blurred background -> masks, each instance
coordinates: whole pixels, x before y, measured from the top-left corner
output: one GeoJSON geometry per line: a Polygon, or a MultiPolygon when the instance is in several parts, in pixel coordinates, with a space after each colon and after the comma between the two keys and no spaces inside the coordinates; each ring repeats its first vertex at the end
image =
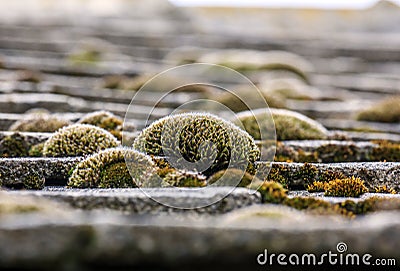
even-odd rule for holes
{"type": "MultiPolygon", "coordinates": [[[[378,138],[399,139],[400,45],[400,1],[376,1],[370,0],[348,1],[269,1],[151,0],[147,1],[131,0],[96,1],[92,0],[35,0],[11,1],[1,0],[0,8],[0,130],[7,130],[11,124],[32,108],[44,108],[52,113],[60,113],[72,120],[77,119],[84,113],[104,109],[123,117],[133,95],[150,77],[166,69],[185,63],[206,62],[228,66],[248,76],[260,88],[270,107],[285,108],[299,112],[317,120],[331,130],[344,129],[355,135],[360,132],[378,133],[378,138]]],[[[175,92],[158,104],[159,110],[154,111],[154,118],[160,117],[194,97],[214,99],[237,111],[246,110],[222,90],[205,88],[188,88],[175,92]]],[[[168,86],[168,80],[159,83],[138,101],[137,108],[131,118],[139,130],[145,125],[142,109],[153,104],[151,91],[164,91],[168,86]]],[[[224,82],[244,93],[251,93],[246,87],[214,74],[209,77],[215,83],[224,82]]]]}

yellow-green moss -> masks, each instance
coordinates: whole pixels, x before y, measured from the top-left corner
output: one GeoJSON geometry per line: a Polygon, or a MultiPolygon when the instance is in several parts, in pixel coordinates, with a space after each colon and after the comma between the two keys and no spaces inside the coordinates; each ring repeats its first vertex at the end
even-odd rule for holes
{"type": "Polygon", "coordinates": [[[257,189],[257,190],[262,196],[262,201],[265,202],[270,203],[274,203],[278,204],[283,202],[287,197],[287,191],[280,183],[273,181],[264,181],[262,182],[254,182],[248,187],[251,189],[257,189]]]}
{"type": "Polygon", "coordinates": [[[92,125],[82,124],[76,124],[62,128],[54,134],[44,143],[43,152],[45,156],[59,157],[68,156],[79,156],[92,154],[105,149],[115,147],[119,145],[118,141],[114,136],[104,129],[92,125]]]}
{"type": "Polygon", "coordinates": [[[59,117],[53,116],[46,114],[29,114],[26,118],[17,121],[8,129],[11,131],[37,132],[54,132],[63,127],[67,126],[71,124],[71,122],[65,119],[59,117]]]}
{"type": "Polygon", "coordinates": [[[358,197],[362,194],[368,192],[368,188],[364,185],[364,181],[359,178],[356,178],[353,176],[349,178],[339,179],[334,180],[327,183],[325,193],[326,196],[347,197],[358,197]]]}
{"type": "Polygon", "coordinates": [[[359,120],[379,122],[392,123],[396,123],[400,122],[400,96],[395,96],[389,97],[366,109],[358,113],[357,118],[359,120]]]}
{"type": "Polygon", "coordinates": [[[107,165],[104,166],[100,173],[100,177],[98,187],[101,188],[127,188],[136,187],[136,186],[124,161],[123,162],[119,162],[107,165]]]}
{"type": "Polygon", "coordinates": [[[231,123],[211,114],[197,113],[185,113],[166,117],[154,122],[148,127],[144,129],[134,142],[133,147],[138,150],[154,156],[165,156],[163,145],[169,153],[170,159],[176,160],[179,166],[182,162],[191,162],[184,164],[191,168],[177,168],[188,171],[202,171],[203,169],[198,170],[197,166],[204,166],[199,161],[208,161],[211,154],[215,154],[216,156],[209,168],[201,172],[207,176],[233,165],[239,168],[242,166],[246,167],[251,174],[250,169],[254,169],[254,162],[260,158],[260,151],[251,136],[231,123]],[[213,144],[205,144],[206,141],[213,144]]]}
{"type": "Polygon", "coordinates": [[[122,138],[123,123],[123,119],[107,111],[98,111],[91,113],[87,114],[81,118],[78,122],[78,123],[83,124],[87,124],[96,126],[104,129],[108,131],[113,135],[119,140],[123,139],[122,138]]]}
{"type": "MultiPolygon", "coordinates": [[[[321,139],[326,139],[328,132],[321,124],[299,113],[283,109],[270,109],[271,115],[275,124],[276,134],[276,139],[280,141],[288,140],[321,139]]],[[[265,131],[270,129],[269,124],[269,115],[265,113],[265,109],[261,110],[246,111],[238,114],[237,116],[238,120],[242,123],[247,132],[257,140],[261,139],[260,131],[265,131]],[[253,116],[256,116],[260,123],[257,123],[256,118],[253,116]]]]}
{"type": "Polygon", "coordinates": [[[70,187],[83,188],[96,188],[94,187],[111,188],[120,187],[119,184],[123,187],[135,187],[140,186],[155,174],[156,170],[155,165],[149,156],[144,155],[144,154],[128,148],[111,148],[99,152],[93,155],[88,157],[83,161],[78,163],[69,179],[68,186],[70,187]],[[129,161],[127,165],[124,168],[125,161],[129,161]],[[125,170],[129,168],[129,172],[125,170]],[[130,176],[127,175],[128,172],[130,176]]]}
{"type": "Polygon", "coordinates": [[[29,153],[28,153],[30,157],[42,157],[43,155],[44,142],[40,143],[39,143],[35,145],[32,145],[29,150],[29,153]]]}
{"type": "Polygon", "coordinates": [[[350,218],[354,218],[354,213],[344,208],[338,204],[333,204],[328,202],[324,200],[311,197],[293,197],[291,198],[286,198],[283,203],[283,204],[294,208],[300,210],[305,210],[311,214],[320,215],[341,215],[350,218]]]}

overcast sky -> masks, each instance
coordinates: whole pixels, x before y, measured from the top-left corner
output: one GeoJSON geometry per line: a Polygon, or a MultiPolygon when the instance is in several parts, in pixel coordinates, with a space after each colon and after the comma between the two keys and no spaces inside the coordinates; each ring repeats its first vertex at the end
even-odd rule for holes
{"type": "MultiPolygon", "coordinates": [[[[192,5],[233,6],[256,6],[279,7],[308,7],[331,8],[365,8],[370,6],[374,4],[378,0],[336,0],[332,1],[320,0],[170,0],[170,1],[179,5],[192,5]]],[[[400,5],[400,0],[393,0],[393,1],[400,5]]]]}

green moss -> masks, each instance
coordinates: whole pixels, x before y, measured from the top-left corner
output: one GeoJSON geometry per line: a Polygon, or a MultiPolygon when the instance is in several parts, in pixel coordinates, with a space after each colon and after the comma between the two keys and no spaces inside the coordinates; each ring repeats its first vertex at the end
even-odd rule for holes
{"type": "MultiPolygon", "coordinates": [[[[299,113],[292,111],[281,109],[270,109],[273,120],[275,124],[276,134],[276,139],[280,141],[288,140],[321,139],[326,139],[328,131],[323,126],[317,122],[299,113]]],[[[270,130],[269,115],[265,113],[265,109],[260,110],[246,111],[237,115],[238,120],[242,123],[247,132],[257,140],[261,139],[260,131],[266,131],[270,130]],[[258,124],[255,117],[259,120],[258,124]]]]}
{"type": "Polygon", "coordinates": [[[100,178],[98,186],[100,188],[125,188],[136,187],[128,169],[125,162],[112,163],[114,164],[107,165],[101,170],[100,174],[100,178]]]}
{"type": "Polygon", "coordinates": [[[228,168],[228,166],[234,166],[240,168],[245,166],[250,173],[254,173],[254,162],[260,158],[260,151],[256,145],[252,137],[242,130],[231,123],[213,115],[200,113],[185,113],[166,117],[154,122],[148,127],[144,129],[134,142],[133,147],[138,150],[154,156],[166,156],[167,150],[169,158],[177,162],[177,166],[182,166],[181,170],[200,172],[208,176],[220,170],[228,168]],[[204,165],[204,161],[211,164],[207,170],[201,169],[204,165]]]}
{"type": "Polygon", "coordinates": [[[45,184],[45,179],[44,177],[39,175],[40,174],[33,174],[25,177],[23,183],[25,189],[32,190],[41,190],[44,188],[45,184]]]}
{"type": "Polygon", "coordinates": [[[83,124],[87,124],[96,126],[104,129],[108,131],[113,135],[119,140],[122,140],[123,120],[123,119],[107,111],[98,111],[91,113],[87,114],[81,118],[78,122],[78,123],[83,124]]]}
{"type": "Polygon", "coordinates": [[[225,170],[221,170],[215,173],[207,179],[209,185],[224,186],[232,186],[245,187],[251,184],[251,183],[255,177],[252,175],[242,170],[233,168],[230,168],[225,170]]]}
{"type": "Polygon", "coordinates": [[[123,186],[124,187],[135,187],[140,186],[155,174],[156,170],[155,166],[150,157],[143,154],[132,149],[126,148],[111,148],[99,152],[87,158],[76,166],[69,179],[68,186],[70,187],[83,188],[92,188],[99,187],[106,188],[123,186]],[[130,181],[129,180],[126,169],[129,169],[130,181]],[[123,165],[125,161],[129,161],[125,168],[123,165]]]}
{"type": "Polygon", "coordinates": [[[73,53],[68,56],[68,61],[69,61],[73,64],[80,64],[84,63],[91,64],[96,64],[102,60],[102,52],[94,48],[88,48],[86,49],[82,49],[73,53]]]}
{"type": "Polygon", "coordinates": [[[263,202],[280,204],[281,203],[287,198],[287,191],[280,183],[273,181],[264,181],[262,182],[254,182],[248,187],[251,189],[257,189],[257,190],[262,196],[262,200],[263,202]]]}
{"type": "Polygon", "coordinates": [[[364,185],[364,180],[363,182],[360,178],[356,178],[353,176],[349,178],[339,179],[334,180],[327,183],[325,193],[326,196],[347,197],[358,197],[362,194],[368,192],[368,188],[364,185]]]}
{"type": "Polygon", "coordinates": [[[30,153],[28,153],[30,157],[42,157],[43,155],[44,142],[40,143],[39,143],[30,147],[29,152],[30,153]]]}
{"type": "Polygon", "coordinates": [[[44,143],[43,152],[45,156],[61,157],[66,156],[79,156],[92,154],[104,149],[118,146],[119,144],[118,140],[111,134],[107,131],[101,128],[95,126],[83,124],[70,125],[59,130],[54,134],[44,143]]]}
{"type": "Polygon", "coordinates": [[[379,122],[392,123],[396,123],[400,122],[400,106],[399,108],[400,100],[400,96],[395,96],[389,97],[377,103],[377,104],[358,113],[357,118],[359,120],[379,122]]]}
{"type": "Polygon", "coordinates": [[[373,148],[371,155],[370,160],[375,161],[400,162],[400,144],[384,140],[379,140],[377,141],[373,141],[373,143],[378,144],[378,146],[373,148]]]}
{"type": "Polygon", "coordinates": [[[12,157],[24,157],[28,156],[28,153],[29,147],[25,137],[19,133],[14,133],[12,134],[4,137],[0,142],[0,157],[5,157],[3,158],[12,157]]]}
{"type": "Polygon", "coordinates": [[[36,212],[40,211],[41,209],[40,207],[33,204],[29,204],[25,203],[17,202],[15,200],[11,201],[7,199],[4,201],[0,201],[0,215],[9,214],[20,214],[36,212]]]}
{"type": "Polygon", "coordinates": [[[9,130],[13,131],[36,132],[54,132],[63,127],[67,126],[71,124],[69,121],[59,117],[53,116],[46,114],[29,114],[26,118],[17,121],[11,126],[9,130]]]}

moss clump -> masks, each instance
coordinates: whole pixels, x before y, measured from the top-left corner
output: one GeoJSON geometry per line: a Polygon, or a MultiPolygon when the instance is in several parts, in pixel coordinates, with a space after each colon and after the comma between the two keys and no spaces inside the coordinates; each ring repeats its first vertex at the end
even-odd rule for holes
{"type": "Polygon", "coordinates": [[[24,157],[28,156],[29,146],[27,142],[25,137],[19,133],[14,133],[12,134],[4,137],[0,142],[0,157],[5,157],[3,158],[12,157],[24,157]]]}
{"type": "Polygon", "coordinates": [[[371,155],[370,160],[376,161],[399,162],[400,160],[400,144],[398,143],[391,142],[386,140],[379,140],[377,141],[373,141],[373,143],[378,144],[378,146],[373,148],[371,155]]]}
{"type": "Polygon", "coordinates": [[[196,172],[192,172],[180,170],[172,170],[165,175],[163,179],[164,186],[185,187],[203,187],[207,186],[207,182],[205,176],[196,172]]]}
{"type": "Polygon", "coordinates": [[[268,176],[263,180],[266,181],[271,181],[280,183],[284,188],[288,188],[288,177],[286,169],[283,166],[275,165],[270,169],[268,176]]]}
{"type": "Polygon", "coordinates": [[[44,142],[40,143],[39,143],[35,145],[31,146],[28,153],[30,157],[42,157],[43,155],[44,142]]]}
{"type": "Polygon", "coordinates": [[[376,193],[380,193],[393,194],[397,194],[396,190],[394,188],[390,188],[386,185],[381,185],[383,186],[378,186],[374,188],[375,192],[376,193]]]}
{"type": "Polygon", "coordinates": [[[317,148],[316,152],[318,153],[318,158],[323,162],[348,162],[357,161],[360,151],[356,145],[354,144],[348,144],[350,145],[345,144],[341,145],[333,144],[325,144],[317,148]]]}
{"type": "Polygon", "coordinates": [[[266,101],[269,107],[280,108],[286,108],[285,100],[276,95],[268,95],[260,91],[260,93],[253,93],[257,90],[253,89],[242,88],[237,90],[233,93],[226,91],[220,95],[216,96],[216,101],[226,106],[231,110],[235,112],[245,111],[251,109],[247,105],[251,106],[252,109],[257,108],[262,108],[266,106],[266,101]],[[264,98],[264,102],[261,98],[264,98]]]}
{"type": "MultiPolygon", "coordinates": [[[[288,140],[321,139],[326,139],[328,132],[321,124],[299,113],[283,109],[270,109],[272,117],[275,123],[276,135],[277,140],[281,141],[288,140]]],[[[264,127],[268,121],[269,115],[265,113],[265,109],[261,110],[246,111],[237,115],[238,119],[243,125],[247,132],[257,140],[261,139],[260,131],[269,130],[270,127],[264,127]],[[256,123],[255,115],[260,123],[256,123]]]]}
{"type": "Polygon", "coordinates": [[[294,74],[308,82],[307,71],[313,70],[312,65],[304,59],[297,55],[283,51],[271,51],[265,52],[250,50],[242,50],[230,49],[218,50],[220,51],[210,52],[202,55],[197,61],[207,63],[213,63],[225,66],[235,70],[244,72],[257,70],[272,71],[280,70],[287,71],[294,74]]]}
{"type": "Polygon", "coordinates": [[[305,210],[311,214],[320,215],[340,215],[344,216],[348,218],[354,218],[354,213],[344,208],[339,204],[333,204],[328,202],[324,200],[311,197],[295,197],[291,198],[286,198],[283,204],[299,210],[305,210]]]}
{"type": "Polygon", "coordinates": [[[141,153],[129,148],[111,148],[99,152],[93,155],[88,157],[77,165],[70,176],[68,184],[69,187],[84,188],[106,188],[129,187],[135,187],[140,186],[150,178],[152,177],[155,172],[155,165],[152,161],[151,158],[141,153]],[[129,164],[124,164],[126,160],[129,164]]]}
{"type": "Polygon", "coordinates": [[[359,120],[379,122],[392,123],[396,123],[400,122],[400,106],[399,108],[400,100],[400,96],[392,96],[381,101],[375,105],[358,113],[357,118],[359,120]]]}
{"type": "Polygon", "coordinates": [[[347,200],[339,204],[341,208],[343,208],[356,214],[361,215],[366,214],[371,212],[387,210],[400,210],[400,199],[396,198],[388,198],[382,197],[374,196],[367,199],[360,201],[355,202],[351,200],[347,200]]]}
{"type": "Polygon", "coordinates": [[[70,156],[79,156],[92,154],[104,149],[118,146],[119,144],[118,140],[111,134],[107,131],[101,128],[92,125],[80,124],[70,125],[59,130],[44,143],[43,152],[45,156],[57,157],[70,156]]]}
{"type": "Polygon", "coordinates": [[[40,83],[42,80],[43,76],[39,71],[27,70],[21,70],[16,72],[16,80],[22,82],[40,83]]]}
{"type": "Polygon", "coordinates": [[[313,152],[309,151],[304,151],[303,149],[299,148],[294,149],[293,147],[285,145],[284,143],[278,141],[276,144],[276,151],[274,159],[274,161],[279,162],[310,162],[308,163],[315,162],[319,162],[318,153],[314,151],[313,152]]]}
{"type": "Polygon", "coordinates": [[[209,185],[220,186],[232,186],[245,187],[251,184],[251,183],[255,177],[252,175],[239,169],[231,168],[229,168],[225,170],[221,170],[215,173],[207,179],[209,185]]]}
{"type": "Polygon", "coordinates": [[[287,198],[287,191],[280,183],[273,181],[265,181],[261,182],[256,182],[252,183],[249,187],[251,189],[257,189],[257,190],[262,196],[262,200],[263,202],[280,204],[281,203],[287,198]]]}
{"type": "Polygon", "coordinates": [[[186,79],[175,76],[172,77],[165,74],[161,76],[154,77],[154,75],[148,74],[143,74],[132,78],[122,78],[118,84],[118,88],[126,90],[137,90],[141,89],[146,91],[153,92],[167,91],[192,93],[198,93],[209,94],[211,89],[207,86],[200,84],[188,84],[186,79]]]}
{"type": "Polygon", "coordinates": [[[360,178],[356,178],[353,176],[349,178],[339,179],[334,180],[327,183],[325,193],[326,196],[345,197],[358,197],[362,194],[368,192],[368,188],[364,185],[364,180],[363,182],[360,178]]]}
{"type": "Polygon", "coordinates": [[[125,162],[121,162],[117,163],[112,163],[114,164],[107,165],[101,170],[100,174],[100,178],[98,187],[103,188],[126,188],[135,187],[133,183],[133,181],[125,162]]]}
{"type": "Polygon", "coordinates": [[[295,197],[291,198],[287,198],[284,202],[285,205],[292,207],[299,210],[312,209],[316,209],[320,208],[325,209],[332,207],[330,203],[324,200],[311,197],[295,197]]]}
{"type": "Polygon", "coordinates": [[[87,124],[96,126],[104,129],[108,131],[113,135],[119,140],[122,140],[123,119],[107,111],[97,111],[92,113],[84,115],[78,122],[78,123],[83,124],[87,124]]]}
{"type": "Polygon", "coordinates": [[[14,131],[35,132],[54,132],[63,127],[67,126],[71,124],[69,121],[59,117],[53,116],[46,114],[29,114],[25,119],[19,120],[14,123],[8,130],[14,131]]]}
{"type": "Polygon", "coordinates": [[[22,214],[27,213],[38,212],[42,210],[44,207],[38,204],[39,203],[41,203],[32,198],[24,197],[19,197],[10,195],[6,193],[2,193],[0,199],[0,216],[2,215],[13,214],[22,214]]]}
{"type": "Polygon", "coordinates": [[[128,78],[122,75],[118,75],[109,75],[105,76],[102,80],[101,86],[102,88],[115,89],[122,89],[123,83],[124,81],[128,80],[128,78]]]}
{"type": "Polygon", "coordinates": [[[254,162],[260,158],[260,151],[251,136],[231,123],[213,115],[200,113],[185,113],[166,117],[154,122],[148,127],[144,129],[134,142],[133,147],[138,150],[154,156],[166,156],[170,159],[177,162],[178,169],[200,172],[205,175],[209,176],[218,171],[233,166],[239,168],[246,167],[249,172],[254,170],[254,162]],[[209,166],[205,171],[204,166],[209,166]]]}
{"type": "Polygon", "coordinates": [[[45,179],[44,177],[39,175],[40,174],[34,174],[26,176],[23,182],[24,188],[30,190],[41,190],[44,188],[45,184],[45,179]]]}
{"type": "Polygon", "coordinates": [[[317,168],[313,165],[308,163],[304,163],[300,168],[299,170],[294,173],[292,178],[297,179],[295,180],[300,180],[304,183],[306,184],[314,181],[317,177],[319,172],[317,168]]]}
{"type": "Polygon", "coordinates": [[[327,183],[319,181],[314,181],[313,183],[306,186],[306,190],[309,192],[324,192],[326,188],[327,183]]]}

